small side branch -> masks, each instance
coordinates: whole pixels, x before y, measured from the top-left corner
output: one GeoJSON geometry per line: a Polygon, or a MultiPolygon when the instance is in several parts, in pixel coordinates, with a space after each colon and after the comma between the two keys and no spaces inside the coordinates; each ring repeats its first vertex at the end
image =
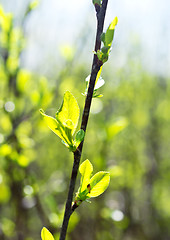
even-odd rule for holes
{"type": "MultiPolygon", "coordinates": [[[[70,182],[68,195],[66,203],[64,217],[59,240],[65,240],[69,221],[70,217],[73,212],[75,208],[72,208],[72,202],[75,185],[80,161],[83,147],[83,142],[81,142],[81,143],[77,149],[74,153],[74,160],[71,177],[70,182]]],[[[85,102],[81,125],[81,129],[83,129],[85,133],[86,132],[89,116],[91,105],[95,82],[98,72],[103,63],[99,61],[96,55],[97,54],[94,54],[91,72],[90,83],[89,81],[89,86],[85,102]]],[[[97,28],[95,46],[94,50],[97,52],[97,50],[100,50],[101,44],[101,42],[100,37],[103,31],[104,22],[106,11],[108,0],[103,0],[100,9],[96,9],[97,23],[97,28]]]]}

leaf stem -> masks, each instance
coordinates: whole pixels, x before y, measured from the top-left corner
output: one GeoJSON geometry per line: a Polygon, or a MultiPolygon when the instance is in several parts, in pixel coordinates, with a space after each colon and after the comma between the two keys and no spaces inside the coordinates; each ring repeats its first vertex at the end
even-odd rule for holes
{"type": "MultiPolygon", "coordinates": [[[[65,240],[69,221],[71,215],[75,209],[76,208],[72,208],[72,202],[75,185],[80,161],[83,147],[83,142],[85,141],[82,141],[77,149],[74,153],[74,160],[73,164],[71,177],[69,187],[68,195],[65,207],[65,211],[62,225],[59,240],[65,240]]],[[[103,63],[99,61],[96,55],[94,53],[93,60],[91,71],[91,75],[87,94],[83,113],[81,125],[81,129],[83,129],[85,133],[86,131],[88,121],[91,105],[95,82],[97,75],[98,72],[103,63]]],[[[101,41],[100,37],[103,31],[104,22],[106,11],[108,0],[103,0],[102,3],[102,7],[101,5],[100,10],[96,10],[97,24],[97,28],[95,46],[94,50],[97,52],[97,50],[100,50],[101,45],[101,41]]]]}

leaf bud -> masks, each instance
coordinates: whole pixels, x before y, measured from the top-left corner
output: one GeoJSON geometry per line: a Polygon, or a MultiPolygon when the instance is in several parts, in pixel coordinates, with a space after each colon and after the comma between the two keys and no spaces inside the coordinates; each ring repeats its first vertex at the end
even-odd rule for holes
{"type": "Polygon", "coordinates": [[[92,0],[94,5],[96,5],[96,4],[100,6],[101,6],[101,0],[92,0]]]}
{"type": "Polygon", "coordinates": [[[104,46],[105,47],[102,47],[101,51],[105,54],[109,53],[108,52],[108,48],[104,46]]]}

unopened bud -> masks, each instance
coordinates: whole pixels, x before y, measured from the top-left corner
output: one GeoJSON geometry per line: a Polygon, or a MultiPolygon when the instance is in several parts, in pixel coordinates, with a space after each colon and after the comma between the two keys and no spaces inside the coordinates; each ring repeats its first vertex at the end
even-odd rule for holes
{"type": "Polygon", "coordinates": [[[108,53],[108,48],[104,46],[104,48],[103,46],[101,50],[104,54],[108,53]]]}
{"type": "Polygon", "coordinates": [[[92,0],[94,5],[96,5],[96,4],[100,6],[101,6],[101,0],[92,0]]]}

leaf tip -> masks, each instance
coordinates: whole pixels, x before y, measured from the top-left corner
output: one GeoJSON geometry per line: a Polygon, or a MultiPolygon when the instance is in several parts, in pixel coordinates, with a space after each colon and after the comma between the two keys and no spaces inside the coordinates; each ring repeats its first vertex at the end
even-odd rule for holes
{"type": "Polygon", "coordinates": [[[118,17],[116,15],[115,20],[115,27],[118,23],[118,17]]]}
{"type": "Polygon", "coordinates": [[[41,231],[41,236],[42,240],[54,240],[54,238],[50,231],[45,227],[43,227],[41,231]]]}

